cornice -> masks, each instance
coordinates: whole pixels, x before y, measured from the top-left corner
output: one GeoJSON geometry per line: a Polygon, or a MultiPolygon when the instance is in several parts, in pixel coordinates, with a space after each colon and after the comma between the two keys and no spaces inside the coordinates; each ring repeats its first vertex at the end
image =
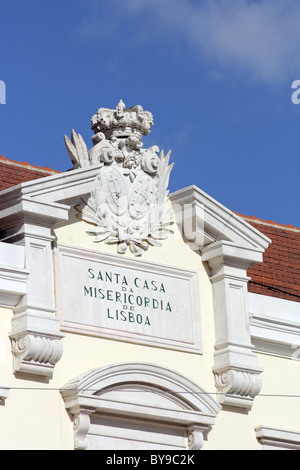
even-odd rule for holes
{"type": "Polygon", "coordinates": [[[264,449],[271,450],[300,450],[300,433],[296,431],[277,428],[262,425],[255,428],[256,437],[259,443],[263,445],[264,449]]]}
{"type": "MultiPolygon", "coordinates": [[[[202,211],[203,223],[202,227],[203,231],[203,240],[205,246],[213,242],[222,241],[231,241],[241,246],[260,249],[263,251],[269,246],[271,240],[248,223],[236,214],[218,202],[196,186],[192,185],[181,190],[174,192],[170,196],[173,207],[177,205],[186,209],[191,205],[196,206],[202,211]]],[[[197,217],[195,210],[192,216],[197,217]]]]}
{"type": "Polygon", "coordinates": [[[83,196],[89,193],[93,182],[99,172],[102,165],[98,164],[87,168],[82,168],[52,175],[23,183],[7,189],[0,192],[0,206],[9,206],[12,202],[24,197],[40,201],[45,203],[48,202],[70,204],[77,202],[83,196]]]}

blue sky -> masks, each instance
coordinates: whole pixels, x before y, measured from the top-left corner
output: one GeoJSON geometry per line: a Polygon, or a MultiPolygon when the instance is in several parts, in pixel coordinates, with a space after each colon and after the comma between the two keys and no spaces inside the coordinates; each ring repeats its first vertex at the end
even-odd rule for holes
{"type": "Polygon", "coordinates": [[[62,171],[68,170],[72,166],[64,144],[64,134],[70,135],[73,128],[83,136],[89,149],[91,144],[90,118],[101,107],[115,108],[121,98],[128,108],[138,104],[154,115],[154,126],[151,133],[143,139],[145,148],[155,144],[166,152],[171,149],[171,161],[175,162],[171,175],[169,189],[173,191],[194,184],[230,209],[240,213],[300,227],[299,192],[300,146],[300,106],[292,103],[292,82],[300,79],[300,0],[57,0],[0,0],[1,37],[0,60],[0,79],[6,83],[6,104],[0,104],[0,156],[62,171]]]}

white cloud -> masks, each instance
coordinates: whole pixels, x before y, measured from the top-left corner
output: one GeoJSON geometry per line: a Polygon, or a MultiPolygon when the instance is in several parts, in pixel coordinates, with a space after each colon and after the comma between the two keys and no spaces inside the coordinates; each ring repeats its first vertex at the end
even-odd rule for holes
{"type": "Polygon", "coordinates": [[[300,71],[297,50],[300,38],[299,24],[300,20],[300,4],[292,0],[263,0],[255,2],[251,2],[244,0],[207,1],[201,11],[195,12],[192,21],[192,26],[188,35],[190,41],[209,59],[214,59],[221,65],[234,70],[246,72],[253,78],[270,83],[279,82],[288,78],[300,71]]]}
{"type": "MultiPolygon", "coordinates": [[[[156,40],[166,33],[172,37],[184,39],[197,55],[209,63],[232,73],[242,73],[248,77],[269,83],[277,83],[287,79],[293,80],[300,77],[300,70],[298,46],[300,42],[300,0],[109,0],[109,12],[113,21],[108,20],[108,10],[98,15],[98,21],[102,23],[107,34],[107,28],[111,28],[111,33],[116,34],[116,28],[124,27],[124,23],[129,22],[130,34],[140,38],[148,35],[148,40],[156,40]]],[[[97,15],[94,15],[90,23],[91,30],[97,30],[97,15]]]]}

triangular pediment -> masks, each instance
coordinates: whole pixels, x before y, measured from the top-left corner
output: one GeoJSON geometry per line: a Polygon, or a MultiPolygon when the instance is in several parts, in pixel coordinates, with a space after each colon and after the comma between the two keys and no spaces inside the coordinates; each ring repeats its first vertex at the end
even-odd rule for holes
{"type": "MultiPolygon", "coordinates": [[[[234,243],[245,248],[256,249],[263,253],[271,241],[243,219],[210,196],[196,186],[192,185],[171,194],[170,199],[177,223],[181,229],[183,237],[188,241],[197,243],[200,249],[214,242],[224,241],[234,243]]],[[[14,214],[10,207],[20,204],[20,201],[31,201],[41,205],[45,205],[45,210],[49,212],[50,207],[54,211],[74,205],[89,195],[102,165],[96,165],[88,167],[76,169],[21,184],[0,192],[0,215],[2,219],[7,217],[7,213],[14,214]]]]}
{"type": "MultiPolygon", "coordinates": [[[[97,114],[92,116],[93,144],[89,150],[81,135],[72,130],[71,139],[65,135],[65,144],[73,165],[72,170],[26,183],[0,193],[0,217],[7,217],[4,210],[19,201],[26,199],[42,204],[53,205],[52,212],[59,209],[57,204],[68,205],[83,204],[80,211],[83,220],[94,225],[93,235],[96,242],[117,243],[118,253],[124,254],[128,249],[137,257],[151,246],[161,246],[160,240],[166,239],[172,233],[168,183],[173,164],[170,160],[170,151],[166,153],[155,145],[148,148],[143,147],[142,136],[149,134],[153,123],[153,115],[139,106],[127,108],[121,99],[115,109],[99,108],[97,114]]],[[[193,250],[199,250],[215,242],[230,242],[242,247],[264,251],[270,242],[267,238],[231,211],[195,186],[191,186],[171,194],[170,200],[177,224],[185,240],[194,243],[193,250]]],[[[20,207],[11,212],[21,211],[20,207]]]]}
{"type": "Polygon", "coordinates": [[[214,199],[196,186],[190,186],[171,194],[172,207],[177,215],[177,222],[181,225],[184,236],[189,240],[194,241],[199,245],[200,249],[215,242],[223,241],[235,244],[239,246],[251,249],[256,249],[262,252],[268,247],[270,240],[263,234],[257,230],[236,214],[214,199]]]}

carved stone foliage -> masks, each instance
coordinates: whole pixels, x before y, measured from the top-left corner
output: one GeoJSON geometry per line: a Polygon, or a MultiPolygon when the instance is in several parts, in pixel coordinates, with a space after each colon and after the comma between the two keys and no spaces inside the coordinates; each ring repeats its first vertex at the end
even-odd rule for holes
{"type": "Polygon", "coordinates": [[[99,173],[95,180],[89,197],[76,207],[81,218],[95,227],[86,232],[94,237],[94,241],[118,245],[118,253],[125,253],[128,247],[135,256],[139,256],[151,246],[161,246],[160,240],[167,238],[171,232],[170,228],[172,215],[168,205],[168,186],[170,173],[173,165],[169,165],[170,151],[165,155],[156,145],[144,150],[141,137],[148,134],[153,123],[152,114],[144,110],[141,106],[125,109],[125,104],[121,100],[115,110],[100,108],[97,114],[92,117],[92,128],[96,134],[92,137],[93,145],[89,152],[82,137],[73,130],[71,140],[65,135],[66,146],[73,164],[73,169],[87,167],[93,165],[100,165],[99,173]]]}

